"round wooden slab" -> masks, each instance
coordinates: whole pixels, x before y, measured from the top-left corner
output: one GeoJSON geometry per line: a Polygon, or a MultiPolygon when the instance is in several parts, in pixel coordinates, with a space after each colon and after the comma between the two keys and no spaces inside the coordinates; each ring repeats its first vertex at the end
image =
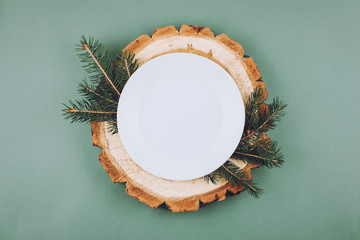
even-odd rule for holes
{"type": "MultiPolygon", "coordinates": [[[[93,135],[92,136],[93,144],[103,149],[99,157],[101,163],[114,183],[121,182],[126,182],[126,191],[130,195],[153,208],[156,208],[162,204],[165,204],[173,212],[195,211],[199,209],[200,205],[211,202],[216,200],[221,201],[225,199],[228,193],[236,194],[244,190],[241,186],[235,186],[226,181],[222,181],[217,184],[207,183],[202,178],[186,181],[178,181],[166,180],[155,176],[145,171],[134,162],[127,153],[122,144],[118,134],[112,135],[107,132],[107,127],[105,123],[92,122],[91,126],[93,135]]],[[[232,77],[237,85],[245,103],[255,87],[260,86],[265,90],[265,84],[261,79],[261,75],[253,59],[244,55],[244,50],[241,45],[230,38],[226,34],[221,34],[215,37],[212,31],[208,28],[183,24],[179,31],[174,26],[170,26],[156,29],[151,36],[143,35],[138,38],[130,44],[124,49],[135,52],[135,57],[139,60],[140,66],[144,63],[160,55],[177,52],[182,52],[196,54],[206,57],[222,66],[232,77]]],[[[240,165],[247,170],[251,177],[251,169],[253,166],[242,164],[240,165]]]]}

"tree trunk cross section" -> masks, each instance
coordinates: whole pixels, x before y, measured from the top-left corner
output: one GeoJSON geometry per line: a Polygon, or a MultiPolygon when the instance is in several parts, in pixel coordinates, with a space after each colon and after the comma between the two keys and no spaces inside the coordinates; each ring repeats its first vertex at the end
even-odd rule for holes
{"type": "MultiPolygon", "coordinates": [[[[155,176],[143,170],[130,158],[123,145],[118,134],[112,135],[107,132],[107,125],[103,123],[91,122],[93,144],[103,149],[99,157],[101,163],[114,183],[126,182],[126,192],[140,201],[154,208],[164,204],[173,212],[197,211],[201,205],[217,200],[222,202],[228,194],[235,194],[245,191],[243,187],[233,185],[225,180],[216,184],[208,183],[201,178],[187,181],[180,181],[166,180],[155,176]]],[[[266,91],[264,83],[261,79],[261,75],[253,59],[244,55],[244,50],[241,45],[223,33],[215,37],[211,29],[199,26],[183,25],[179,31],[173,26],[164,27],[156,29],[151,36],[143,35],[129,44],[125,49],[134,52],[136,57],[139,61],[140,66],[146,62],[161,55],[180,52],[196,54],[207,58],[219,64],[231,75],[238,87],[245,103],[255,87],[261,87],[266,91]]],[[[251,165],[242,164],[241,167],[246,169],[251,177],[251,165]]]]}

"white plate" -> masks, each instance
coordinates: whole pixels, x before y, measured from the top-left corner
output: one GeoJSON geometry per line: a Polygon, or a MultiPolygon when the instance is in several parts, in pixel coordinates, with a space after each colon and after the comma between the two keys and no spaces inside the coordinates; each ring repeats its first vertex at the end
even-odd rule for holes
{"type": "Polygon", "coordinates": [[[176,180],[188,180],[201,177],[215,170],[228,160],[237,146],[242,135],[245,120],[244,105],[239,89],[229,74],[220,66],[211,60],[197,55],[185,53],[174,53],[161,56],[149,61],[140,67],[131,77],[123,89],[118,105],[117,120],[119,135],[126,150],[133,160],[142,168],[152,174],[165,179],[176,180]]]}

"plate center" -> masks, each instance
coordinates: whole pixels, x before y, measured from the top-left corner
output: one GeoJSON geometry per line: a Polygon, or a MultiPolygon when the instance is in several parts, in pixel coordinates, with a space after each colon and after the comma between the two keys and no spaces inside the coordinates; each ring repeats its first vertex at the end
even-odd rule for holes
{"type": "Polygon", "coordinates": [[[144,170],[154,175],[165,179],[176,180],[188,180],[198,178],[210,173],[220,167],[234,152],[242,135],[245,117],[243,101],[239,89],[230,75],[218,64],[204,57],[186,53],[173,53],[157,57],[143,64],[130,78],[122,91],[118,106],[117,121],[120,138],[126,150],[132,159],[144,170]]]}
{"type": "Polygon", "coordinates": [[[172,157],[174,152],[179,156],[184,156],[198,152],[202,152],[213,145],[219,135],[222,122],[222,117],[220,101],[212,88],[207,84],[203,84],[195,78],[195,74],[188,76],[176,76],[171,79],[165,79],[152,86],[144,97],[140,111],[140,125],[143,133],[149,144],[158,151],[170,158],[172,157]],[[186,151],[178,151],[179,146],[188,150],[186,151]]]}

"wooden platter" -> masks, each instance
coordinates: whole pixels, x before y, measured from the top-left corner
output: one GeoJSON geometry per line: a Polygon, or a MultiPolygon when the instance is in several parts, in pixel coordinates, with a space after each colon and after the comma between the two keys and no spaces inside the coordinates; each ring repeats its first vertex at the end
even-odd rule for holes
{"type": "MultiPolygon", "coordinates": [[[[105,123],[91,122],[93,144],[103,149],[99,157],[101,163],[114,183],[126,182],[126,192],[140,201],[154,208],[164,204],[173,212],[197,211],[201,205],[217,200],[222,201],[230,194],[236,194],[245,190],[240,186],[235,186],[226,181],[222,181],[217,184],[207,183],[202,178],[186,181],[178,181],[166,180],[155,176],[143,170],[130,158],[121,142],[118,134],[112,135],[107,132],[107,127],[105,123]]],[[[255,87],[261,87],[265,90],[265,84],[261,79],[261,75],[253,59],[245,55],[242,46],[223,33],[215,37],[210,28],[188,25],[183,25],[178,31],[173,25],[156,29],[151,36],[142,35],[128,45],[125,49],[134,52],[136,57],[139,61],[140,65],[158,56],[170,53],[181,52],[196,54],[207,58],[219,64],[231,75],[238,87],[245,102],[255,87]]],[[[254,166],[243,164],[240,166],[248,170],[251,177],[251,170],[254,166]]]]}

